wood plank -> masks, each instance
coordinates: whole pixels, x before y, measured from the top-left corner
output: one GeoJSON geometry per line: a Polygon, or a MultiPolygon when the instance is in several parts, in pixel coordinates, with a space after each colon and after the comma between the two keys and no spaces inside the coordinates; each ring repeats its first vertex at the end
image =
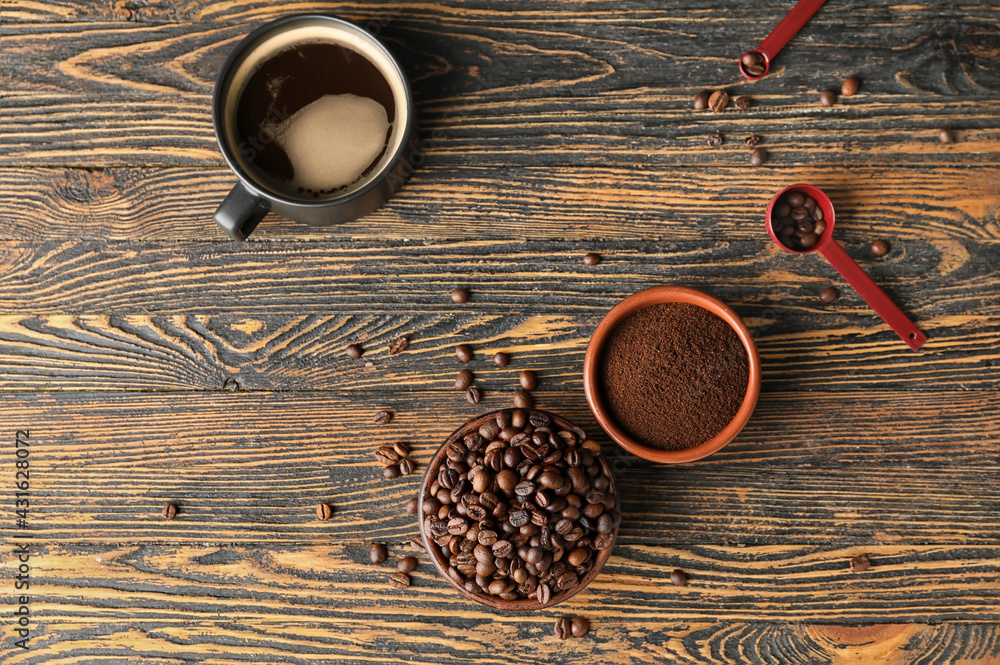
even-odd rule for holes
{"type": "MultiPolygon", "coordinates": [[[[875,316],[820,257],[791,255],[770,241],[630,242],[509,242],[470,240],[450,243],[405,242],[297,243],[276,242],[190,244],[0,241],[0,313],[62,314],[67,313],[179,313],[232,314],[368,312],[372,313],[457,311],[446,295],[458,284],[477,294],[463,309],[500,315],[515,311],[521,314],[602,315],[627,295],[656,284],[684,284],[705,290],[742,311],[745,316],[774,316],[774,307],[797,306],[810,313],[851,313],[854,335],[875,316]],[[815,294],[830,283],[843,287],[844,297],[833,307],[822,307],[815,294]],[[591,250],[606,257],[598,267],[584,267],[581,256],[591,250]]],[[[867,247],[871,237],[846,225],[838,238],[871,276],[933,335],[936,317],[951,314],[974,316],[997,313],[1000,302],[997,242],[894,240],[891,254],[876,259],[867,247]]],[[[811,315],[799,324],[814,330],[818,319],[811,315]]]]}
{"type": "MultiPolygon", "coordinates": [[[[833,16],[813,26],[814,38],[797,40],[781,55],[780,74],[753,84],[743,81],[730,59],[718,57],[772,24],[754,19],[691,23],[668,13],[634,20],[616,9],[603,20],[564,11],[555,16],[509,12],[503,22],[491,11],[471,16],[425,4],[395,15],[380,34],[398,53],[413,82],[430,165],[539,165],[660,163],[717,166],[746,164],[747,150],[731,147],[705,154],[705,137],[716,131],[739,138],[752,131],[764,135],[773,166],[996,163],[1000,156],[1000,130],[994,120],[1000,109],[1000,55],[991,46],[1000,35],[995,20],[974,21],[960,7],[929,27],[925,20],[875,22],[872,15],[833,16]],[[749,112],[693,113],[690,100],[699,89],[727,85],[733,94],[751,94],[757,101],[749,112]],[[819,91],[855,72],[865,79],[863,93],[828,110],[817,103],[819,91]],[[959,141],[942,147],[935,136],[941,124],[955,124],[959,141]]],[[[0,124],[0,166],[220,165],[209,112],[213,80],[234,42],[251,30],[252,24],[24,23],[8,23],[0,54],[7,66],[0,73],[0,88],[9,90],[0,124]]]]}
{"type": "MultiPolygon", "coordinates": [[[[8,441],[18,428],[31,433],[30,531],[36,542],[245,542],[404,542],[418,533],[415,518],[404,516],[402,505],[418,491],[422,470],[442,441],[469,416],[509,406],[509,392],[487,392],[484,401],[473,408],[460,395],[401,391],[392,394],[287,392],[161,393],[11,393],[3,396],[8,441]],[[410,442],[419,471],[412,476],[386,482],[372,454],[376,446],[399,440],[410,442]],[[314,508],[321,501],[337,506],[332,521],[317,523],[314,508]],[[397,414],[389,426],[372,425],[372,414],[385,407],[397,414]],[[159,512],[168,501],[181,507],[177,519],[165,522],[159,512]]],[[[628,456],[606,442],[579,391],[537,392],[537,404],[568,417],[605,445],[619,484],[625,517],[619,539],[623,544],[724,543],[764,545],[814,543],[840,546],[950,544],[995,546],[1000,540],[998,393],[797,392],[764,394],[747,428],[731,445],[703,461],[678,467],[661,466],[628,456]]],[[[13,506],[12,482],[0,488],[2,500],[13,506]]],[[[2,538],[8,542],[16,536],[8,527],[2,538]]]]}
{"type": "MultiPolygon", "coordinates": [[[[398,196],[382,209],[360,221],[333,227],[309,227],[271,215],[255,231],[253,240],[428,240],[436,242],[463,238],[588,241],[594,238],[697,240],[710,239],[763,240],[762,212],[771,195],[792,182],[810,182],[830,194],[837,209],[838,229],[855,230],[858,238],[953,240],[1000,239],[1000,167],[885,168],[772,167],[745,183],[741,169],[709,167],[695,170],[682,166],[654,164],[617,167],[427,167],[418,170],[398,196]]],[[[0,238],[7,240],[87,239],[161,241],[216,241],[226,239],[212,221],[212,214],[236,180],[227,168],[0,168],[0,238]]]]}
{"type": "MultiPolygon", "coordinates": [[[[456,309],[454,313],[222,315],[192,313],[169,315],[0,315],[0,391],[51,390],[115,391],[219,390],[233,383],[244,390],[327,390],[398,391],[402,385],[410,389],[449,391],[460,368],[452,349],[460,341],[472,344],[478,355],[470,365],[479,386],[490,392],[512,390],[521,369],[533,368],[546,389],[582,393],[582,370],[587,344],[602,315],[494,314],[456,309]],[[402,333],[408,335],[412,346],[403,356],[388,356],[386,347],[402,333]],[[360,341],[368,351],[360,362],[344,356],[345,346],[360,341]],[[493,354],[502,351],[512,356],[512,365],[501,370],[492,363],[493,354]]],[[[948,315],[935,317],[931,347],[919,355],[913,354],[876,321],[852,322],[859,312],[820,313],[793,306],[777,307],[766,316],[757,316],[757,308],[741,306],[755,334],[763,365],[764,391],[793,390],[998,390],[996,367],[1000,358],[1000,315],[948,315]],[[803,347],[813,349],[807,357],[800,352],[803,347]]]]}
{"type": "Polygon", "coordinates": [[[667,665],[773,665],[779,653],[783,664],[808,665],[819,663],[891,663],[895,665],[994,665],[1000,657],[1000,628],[996,624],[975,623],[839,625],[826,623],[798,624],[739,621],[699,622],[653,616],[636,621],[599,620],[588,606],[577,610],[591,620],[591,632],[585,639],[562,642],[552,637],[552,624],[560,607],[546,614],[517,617],[464,618],[456,614],[426,616],[421,608],[411,608],[416,615],[393,615],[391,622],[380,623],[377,633],[362,632],[354,620],[261,617],[228,619],[122,618],[99,622],[57,606],[29,653],[0,650],[9,665],[44,662],[48,665],[78,663],[78,653],[85,653],[107,665],[131,665],[196,659],[206,665],[233,665],[250,662],[285,663],[371,663],[374,657],[381,663],[465,665],[474,657],[485,663],[517,662],[527,665],[564,665],[591,663],[598,657],[602,663],[658,662],[667,665]]]}

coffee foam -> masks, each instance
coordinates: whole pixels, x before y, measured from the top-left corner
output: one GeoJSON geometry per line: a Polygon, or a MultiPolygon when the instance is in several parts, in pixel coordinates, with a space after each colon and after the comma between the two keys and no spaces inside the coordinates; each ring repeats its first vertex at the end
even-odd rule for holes
{"type": "MultiPolygon", "coordinates": [[[[374,64],[390,86],[396,108],[394,122],[388,123],[386,111],[377,101],[352,95],[328,95],[308,105],[286,120],[271,125],[265,129],[274,139],[279,141],[293,162],[296,174],[294,186],[316,191],[336,189],[355,183],[350,187],[337,193],[338,197],[349,194],[366,184],[364,180],[357,181],[365,169],[387,144],[383,156],[370,172],[374,176],[389,165],[408,125],[410,111],[401,72],[385,51],[370,42],[367,34],[357,34],[345,28],[319,20],[291,27],[265,37],[251,48],[236,68],[230,80],[224,106],[226,122],[223,128],[230,146],[238,146],[240,141],[235,126],[236,108],[249,78],[263,63],[285,50],[306,43],[330,43],[350,49],[374,64]],[[349,173],[358,170],[355,161],[361,162],[362,156],[346,165],[343,153],[330,149],[334,141],[346,138],[356,143],[363,143],[362,152],[368,155],[374,149],[374,154],[362,165],[356,176],[345,181],[349,173]],[[359,131],[379,130],[370,143],[378,143],[378,149],[371,148],[368,141],[360,140],[359,131]],[[305,119],[313,129],[301,132],[292,128],[305,119]],[[348,119],[346,127],[331,126],[333,118],[348,119]],[[326,173],[325,177],[314,178],[310,170],[320,168],[314,174],[326,173]],[[324,99],[354,97],[334,103],[324,99]],[[346,118],[354,112],[358,117],[346,118]],[[298,182],[300,178],[313,184],[298,182]]],[[[237,159],[246,171],[254,171],[237,153],[237,159]]]]}
{"type": "Polygon", "coordinates": [[[350,94],[324,96],[311,103],[277,126],[270,126],[266,129],[284,149],[292,163],[295,175],[291,186],[318,192],[343,188],[357,181],[382,152],[391,127],[384,107],[375,100],[350,94]]]}

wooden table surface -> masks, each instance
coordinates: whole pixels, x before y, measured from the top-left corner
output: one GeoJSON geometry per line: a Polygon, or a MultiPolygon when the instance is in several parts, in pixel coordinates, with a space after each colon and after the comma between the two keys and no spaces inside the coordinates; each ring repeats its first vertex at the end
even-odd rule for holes
{"type": "Polygon", "coordinates": [[[2,0],[0,7],[0,357],[3,628],[0,661],[6,664],[285,663],[1000,663],[1000,6],[992,2],[830,0],[776,59],[772,75],[754,84],[741,80],[734,59],[767,35],[792,2],[447,0],[441,3],[271,3],[260,0],[2,0]],[[247,243],[229,242],[211,218],[233,181],[214,140],[209,109],[214,77],[237,40],[268,19],[303,11],[332,12],[370,27],[398,53],[412,81],[427,158],[398,196],[371,217],[336,228],[311,228],[269,216],[247,243]],[[405,439],[421,468],[448,434],[474,414],[509,406],[520,369],[538,372],[537,402],[583,425],[613,455],[625,513],[615,555],[589,588],[561,606],[525,616],[501,614],[464,600],[422,559],[409,590],[390,589],[387,577],[418,526],[403,510],[422,474],[386,482],[372,453],[377,445],[405,439]],[[582,362],[590,334],[605,313],[626,295],[663,283],[701,288],[733,306],[755,334],[763,363],[763,394],[747,429],[723,451],[698,463],[664,467],[621,454],[598,428],[583,399],[582,362]],[[921,352],[910,351],[822,259],[786,254],[767,240],[761,215],[773,192],[798,180],[824,187],[837,206],[837,239],[931,337],[921,352]],[[473,370],[486,398],[474,407],[452,388],[461,341],[474,346],[473,370]],[[716,87],[754,99],[746,112],[694,112],[693,95],[716,87]],[[551,633],[555,617],[589,617],[591,634],[560,643],[551,633]],[[826,109],[817,99],[852,74],[862,79],[861,92],[826,109]],[[742,139],[758,133],[771,158],[755,170],[742,139]],[[371,542],[388,543],[391,560],[380,567],[366,562],[371,542]],[[456,306],[447,295],[456,286],[471,290],[470,302],[456,306]],[[389,356],[388,343],[403,335],[411,341],[405,353],[389,356]],[[669,584],[674,567],[689,571],[687,588],[669,584]],[[864,552],[872,568],[852,573],[848,561],[864,552]],[[318,502],[335,505],[333,520],[316,521],[318,502]],[[825,306],[816,294],[832,284],[841,298],[825,306]],[[878,237],[892,246],[880,259],[867,248],[878,237]],[[396,413],[389,426],[371,423],[383,407],[396,413]],[[352,341],[367,349],[360,361],[344,357],[352,341]],[[506,369],[488,361],[499,350],[512,356],[506,369]],[[159,514],[168,501],[180,506],[173,522],[159,514]],[[941,126],[954,129],[953,145],[938,142],[941,126]],[[581,262],[590,250],[605,257],[595,268],[581,262]],[[720,148],[705,143],[716,130],[726,137],[720,148]]]}

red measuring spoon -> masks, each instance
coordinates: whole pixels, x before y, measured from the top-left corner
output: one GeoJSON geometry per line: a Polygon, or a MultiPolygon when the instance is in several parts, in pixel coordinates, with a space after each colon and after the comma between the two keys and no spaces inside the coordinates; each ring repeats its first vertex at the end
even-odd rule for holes
{"type": "Polygon", "coordinates": [[[777,54],[827,0],[800,0],[786,16],[762,42],[758,47],[743,54],[738,62],[740,71],[747,79],[756,80],[766,75],[769,70],[771,61],[777,54]],[[748,73],[743,64],[743,58],[750,54],[756,54],[760,56],[764,71],[756,76],[748,73]]]}
{"type": "Polygon", "coordinates": [[[835,226],[835,213],[831,200],[823,191],[816,187],[805,184],[796,184],[783,189],[772,198],[767,207],[765,215],[766,228],[771,239],[784,249],[795,254],[806,254],[818,251],[863,298],[912,350],[919,350],[928,337],[903,313],[834,239],[832,234],[835,226]],[[800,251],[789,248],[781,242],[774,228],[772,216],[774,207],[780,198],[794,190],[815,200],[822,210],[826,228],[812,248],[800,251]]]}

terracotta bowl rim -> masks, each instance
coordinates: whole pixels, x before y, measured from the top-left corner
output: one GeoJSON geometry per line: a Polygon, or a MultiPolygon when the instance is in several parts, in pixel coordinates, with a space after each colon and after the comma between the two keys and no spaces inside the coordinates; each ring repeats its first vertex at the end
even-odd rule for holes
{"type": "Polygon", "coordinates": [[[640,291],[624,299],[609,312],[599,324],[592,337],[585,356],[584,381],[586,399],[599,424],[615,443],[636,456],[659,463],[680,463],[698,460],[717,452],[735,438],[746,424],[754,410],[760,393],[761,379],[760,358],[753,337],[742,320],[732,309],[716,298],[696,289],[679,286],[657,286],[640,291]],[[738,335],[747,352],[749,364],[748,387],[742,403],[732,421],[715,436],[702,444],[681,450],[663,450],[647,446],[635,440],[619,427],[603,404],[598,378],[600,355],[609,335],[622,319],[646,307],[672,302],[680,302],[700,306],[725,320],[738,335]]]}
{"type": "MultiPolygon", "coordinates": [[[[564,601],[584,590],[603,568],[616,545],[620,526],[615,528],[611,546],[598,552],[595,564],[580,581],[577,585],[570,589],[553,595],[548,603],[542,604],[532,599],[510,601],[484,596],[470,592],[453,580],[447,573],[447,566],[439,558],[436,545],[425,532],[423,507],[426,494],[446,456],[446,448],[450,443],[457,441],[489,419],[494,419],[498,413],[505,412],[513,413],[519,409],[513,408],[495,410],[470,419],[452,433],[436,452],[427,466],[418,497],[418,521],[422,541],[435,568],[446,581],[466,598],[496,609],[513,612],[526,612],[543,609],[564,601]]],[[[531,409],[520,409],[532,413],[545,414],[565,429],[572,429],[580,439],[581,443],[587,439],[585,431],[568,420],[549,411],[535,408],[531,409]]],[[[602,454],[599,460],[610,481],[610,489],[616,489],[615,479],[607,460],[606,456],[602,454]]]]}

